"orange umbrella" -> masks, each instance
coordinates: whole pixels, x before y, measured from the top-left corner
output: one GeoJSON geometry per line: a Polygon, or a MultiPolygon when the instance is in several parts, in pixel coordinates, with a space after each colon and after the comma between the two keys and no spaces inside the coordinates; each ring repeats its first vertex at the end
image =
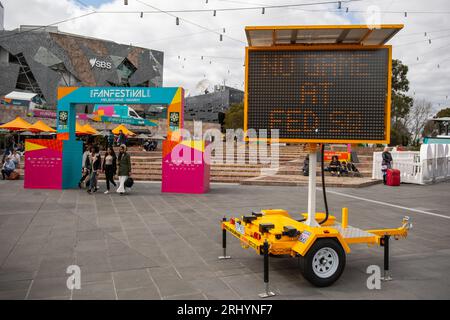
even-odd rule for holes
{"type": "Polygon", "coordinates": [[[76,134],[79,135],[85,135],[90,133],[88,132],[86,132],[83,127],[84,126],[81,126],[77,121],[76,124],[76,134]]]}
{"type": "Polygon", "coordinates": [[[39,120],[28,128],[29,131],[34,132],[48,132],[52,133],[56,132],[56,130],[52,128],[43,122],[44,121],[39,120]]]}
{"type": "Polygon", "coordinates": [[[121,131],[126,135],[131,135],[131,136],[135,135],[135,133],[128,129],[125,125],[122,124],[116,127],[116,128],[112,130],[113,134],[118,135],[120,132],[121,131]]]}
{"type": "Polygon", "coordinates": [[[32,125],[20,117],[17,117],[17,118],[11,121],[0,126],[0,128],[9,130],[14,131],[26,130],[32,125]]]}
{"type": "Polygon", "coordinates": [[[82,129],[86,132],[90,134],[98,134],[98,131],[87,123],[83,126],[82,125],[82,129]]]}

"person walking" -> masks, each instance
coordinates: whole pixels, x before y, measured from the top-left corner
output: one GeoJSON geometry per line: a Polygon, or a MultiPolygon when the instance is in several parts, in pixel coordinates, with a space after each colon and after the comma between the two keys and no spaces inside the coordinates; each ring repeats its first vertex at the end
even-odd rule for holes
{"type": "Polygon", "coordinates": [[[93,193],[97,191],[98,189],[97,184],[97,180],[98,174],[101,169],[101,156],[99,152],[99,147],[94,145],[93,150],[93,151],[90,156],[90,178],[89,183],[90,181],[89,187],[87,191],[89,193],[93,193]]]}
{"type": "Polygon", "coordinates": [[[85,150],[82,156],[82,176],[78,184],[78,186],[81,190],[82,187],[82,184],[85,180],[90,174],[90,153],[93,152],[92,147],[91,145],[86,145],[85,150]]]}
{"type": "Polygon", "coordinates": [[[123,143],[119,149],[118,164],[118,168],[119,186],[116,193],[121,193],[119,194],[124,195],[125,193],[125,182],[131,174],[131,161],[130,156],[126,151],[126,147],[123,143]]]}
{"type": "Polygon", "coordinates": [[[393,159],[388,147],[385,147],[383,152],[382,155],[382,163],[381,168],[383,175],[383,184],[386,185],[387,181],[387,171],[392,168],[392,165],[393,159]]]}
{"type": "Polygon", "coordinates": [[[107,190],[103,193],[108,194],[110,190],[110,182],[116,188],[116,184],[114,180],[114,176],[116,171],[117,163],[116,159],[116,155],[112,146],[107,149],[107,150],[104,158],[102,167],[105,174],[106,182],[106,184],[107,190]]]}

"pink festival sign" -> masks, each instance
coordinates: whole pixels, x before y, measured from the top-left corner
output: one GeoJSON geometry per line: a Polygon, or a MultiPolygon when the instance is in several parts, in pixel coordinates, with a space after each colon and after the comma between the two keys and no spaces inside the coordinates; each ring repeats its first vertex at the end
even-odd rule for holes
{"type": "Polygon", "coordinates": [[[62,189],[62,180],[63,156],[62,152],[63,140],[44,139],[27,139],[25,143],[25,163],[24,188],[28,188],[62,189]]]}

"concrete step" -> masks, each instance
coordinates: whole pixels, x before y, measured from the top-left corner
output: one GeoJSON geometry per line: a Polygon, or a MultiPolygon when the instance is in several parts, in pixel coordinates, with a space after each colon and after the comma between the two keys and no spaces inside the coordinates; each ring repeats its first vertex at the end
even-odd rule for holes
{"type": "MultiPolygon", "coordinates": [[[[239,178],[227,176],[222,176],[218,177],[212,176],[210,180],[212,182],[234,183],[239,183],[242,179],[243,178],[239,178]]],[[[159,175],[154,175],[146,176],[148,175],[142,176],[144,175],[133,174],[133,179],[137,181],[161,181],[161,176],[159,175]]]]}
{"type": "MultiPolygon", "coordinates": [[[[254,171],[245,170],[235,171],[237,170],[231,171],[210,170],[212,171],[210,171],[211,176],[229,176],[250,177],[258,176],[262,173],[261,172],[260,170],[252,170],[254,171]]],[[[133,174],[148,175],[160,175],[162,174],[162,170],[142,169],[134,169],[132,170],[133,174]]]]}
{"type": "MultiPolygon", "coordinates": [[[[240,182],[240,184],[245,185],[277,186],[301,186],[308,185],[308,177],[300,176],[291,176],[276,175],[272,176],[264,176],[247,179],[240,182]]],[[[369,178],[343,177],[327,177],[325,181],[326,186],[333,187],[363,187],[371,185],[380,183],[380,180],[373,180],[369,178]]],[[[321,187],[321,181],[317,179],[317,185],[321,187]]]]}
{"type": "MultiPolygon", "coordinates": [[[[281,168],[277,171],[277,175],[283,175],[292,176],[299,175],[303,175],[303,173],[301,169],[291,169],[281,168]]],[[[371,177],[372,171],[370,170],[359,170],[360,174],[366,177],[370,175],[371,177]]],[[[321,171],[319,167],[316,171],[316,176],[320,176],[321,175],[321,171]]],[[[326,171],[325,173],[327,176],[331,176],[331,173],[326,171]]]]}

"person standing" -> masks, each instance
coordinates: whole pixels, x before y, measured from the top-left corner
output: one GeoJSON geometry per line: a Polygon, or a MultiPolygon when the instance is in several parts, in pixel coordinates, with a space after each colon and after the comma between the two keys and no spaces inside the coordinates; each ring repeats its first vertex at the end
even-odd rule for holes
{"type": "Polygon", "coordinates": [[[103,193],[108,194],[110,189],[110,182],[116,188],[116,184],[114,180],[114,176],[116,171],[117,164],[116,163],[116,155],[113,148],[111,147],[107,149],[107,150],[104,158],[102,167],[105,174],[107,190],[103,193]]]}
{"type": "Polygon", "coordinates": [[[386,185],[387,181],[387,171],[392,168],[392,165],[393,159],[388,147],[385,147],[383,152],[382,155],[382,163],[381,168],[383,175],[383,184],[386,185]]]}
{"type": "Polygon", "coordinates": [[[110,129],[109,132],[109,133],[107,137],[108,147],[109,148],[113,147],[114,143],[114,135],[110,129]]]}
{"type": "Polygon", "coordinates": [[[89,187],[87,191],[89,193],[93,193],[97,191],[98,189],[97,184],[97,180],[98,174],[101,169],[101,157],[99,151],[99,147],[97,146],[92,147],[93,151],[90,156],[91,173],[90,176],[90,183],[89,187]]]}
{"type": "Polygon", "coordinates": [[[2,159],[2,163],[4,163],[7,156],[9,156],[14,148],[14,140],[13,136],[9,133],[5,136],[5,148],[4,153],[2,159]]]}
{"type": "Polygon", "coordinates": [[[118,164],[118,168],[119,186],[116,192],[121,194],[121,195],[125,194],[125,182],[131,174],[131,161],[130,156],[126,151],[126,147],[123,143],[119,149],[118,164]]]}
{"type": "Polygon", "coordinates": [[[127,138],[123,131],[121,129],[119,132],[118,140],[118,144],[121,145],[125,145],[126,147],[127,142],[127,138]]]}

